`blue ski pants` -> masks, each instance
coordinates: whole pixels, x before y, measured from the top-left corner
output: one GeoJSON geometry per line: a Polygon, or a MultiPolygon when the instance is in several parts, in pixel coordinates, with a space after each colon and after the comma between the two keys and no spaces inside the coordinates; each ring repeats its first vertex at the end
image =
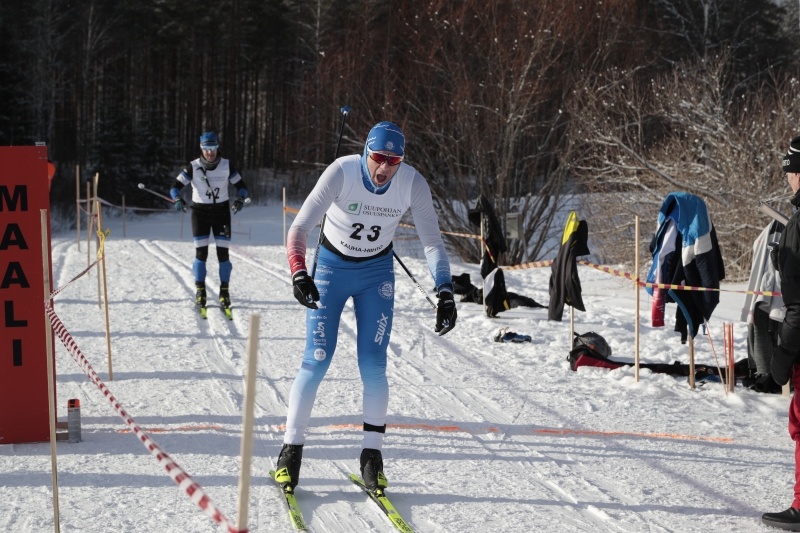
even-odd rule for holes
{"type": "Polygon", "coordinates": [[[304,444],[306,431],[318,388],[329,367],[336,348],[340,318],[346,301],[352,296],[357,326],[357,349],[358,365],[363,385],[363,407],[364,433],[361,447],[381,450],[388,406],[388,383],[386,375],[387,352],[392,324],[395,280],[391,254],[361,262],[346,261],[322,246],[320,250],[315,282],[320,295],[319,309],[306,311],[307,337],[302,363],[291,389],[284,442],[290,444],[304,444]]]}

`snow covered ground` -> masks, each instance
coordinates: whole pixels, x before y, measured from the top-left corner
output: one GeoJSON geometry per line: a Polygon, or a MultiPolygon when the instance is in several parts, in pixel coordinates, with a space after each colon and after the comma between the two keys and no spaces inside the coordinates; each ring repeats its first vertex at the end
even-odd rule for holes
{"type": "MultiPolygon", "coordinates": [[[[417,532],[547,531],[606,531],[615,532],[768,531],[760,523],[761,512],[784,510],[792,502],[793,444],[787,433],[787,398],[741,390],[726,399],[720,384],[710,384],[691,391],[686,381],[643,371],[640,383],[634,383],[633,370],[568,369],[569,322],[548,322],[546,309],[513,310],[489,320],[477,304],[460,304],[458,326],[444,338],[433,333],[434,313],[398,267],[394,328],[389,349],[390,407],[384,457],[392,501],[417,532]],[[532,344],[494,344],[492,333],[505,326],[534,338],[532,344]]],[[[207,492],[217,506],[235,521],[248,314],[262,315],[250,521],[251,531],[291,531],[284,504],[268,473],[281,447],[289,388],[300,363],[305,338],[304,309],[294,301],[282,239],[281,206],[249,207],[233,219],[252,235],[234,235],[232,291],[235,320],[228,323],[219,309],[210,308],[208,321],[200,320],[193,309],[192,247],[188,220],[180,239],[180,215],[169,213],[129,220],[124,240],[119,217],[106,219],[113,231],[106,247],[115,381],[108,381],[103,320],[94,275],[82,279],[56,298],[56,311],[88,359],[126,410],[207,492]]],[[[81,399],[84,442],[57,444],[62,532],[212,532],[220,529],[187,498],[131,433],[59,343],[57,374],[59,417],[65,421],[67,398],[81,399]]],[[[393,526],[346,476],[357,471],[360,439],[361,386],[354,354],[356,321],[349,306],[343,317],[337,354],[319,393],[311,424],[297,497],[311,532],[394,531],[393,526]]],[[[52,532],[49,443],[0,445],[0,531],[52,532]]],[[[630,282],[581,266],[587,313],[576,313],[576,330],[601,332],[619,358],[633,358],[633,293],[630,282]]],[[[642,357],[644,362],[688,361],[687,350],[671,327],[650,329],[647,295],[642,291],[642,357]]],[[[74,230],[53,237],[54,284],[60,287],[86,266],[86,241],[78,253],[74,230]]],[[[546,303],[549,269],[506,272],[508,289],[546,303]]],[[[722,321],[737,321],[742,295],[724,294],[712,325],[719,346],[722,321]]],[[[405,262],[427,290],[432,286],[424,261],[409,253],[405,262]]],[[[209,301],[217,299],[216,259],[212,249],[209,262],[209,301]]],[[[745,325],[735,324],[736,358],[746,356],[745,325]]],[[[713,362],[706,338],[697,337],[697,362],[713,362]]],[[[453,274],[468,272],[479,280],[478,266],[454,263],[453,274]]]]}

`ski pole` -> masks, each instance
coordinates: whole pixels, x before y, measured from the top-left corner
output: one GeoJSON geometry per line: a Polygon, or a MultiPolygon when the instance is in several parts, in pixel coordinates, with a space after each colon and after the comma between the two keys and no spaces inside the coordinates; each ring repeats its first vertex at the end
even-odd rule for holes
{"type": "Polygon", "coordinates": [[[403,263],[393,249],[392,253],[394,257],[406,273],[415,284],[420,291],[428,301],[432,306],[435,311],[437,307],[430,298],[426,292],[403,263]]]}
{"type": "MultiPolygon", "coordinates": [[[[173,204],[176,201],[168,197],[150,189],[146,188],[142,182],[138,184],[139,189],[143,190],[152,194],[173,204]]],[[[243,200],[243,204],[250,204],[252,200],[248,197],[243,200]]],[[[193,206],[185,206],[190,208],[193,206]]]]}
{"type": "MultiPolygon", "coordinates": [[[[314,262],[312,267],[311,278],[314,279],[319,255],[320,247],[324,239],[324,233],[323,233],[326,216],[324,215],[320,224],[319,237],[314,257],[314,262]]],[[[344,129],[347,117],[350,111],[350,106],[345,106],[340,109],[340,111],[343,115],[343,119],[341,124],[339,137],[337,142],[337,146],[334,160],[338,159],[339,152],[344,129]]]]}
{"type": "Polygon", "coordinates": [[[139,183],[138,185],[139,189],[143,190],[152,194],[169,202],[174,204],[176,201],[168,197],[150,189],[146,188],[144,184],[143,183],[139,183]]]}

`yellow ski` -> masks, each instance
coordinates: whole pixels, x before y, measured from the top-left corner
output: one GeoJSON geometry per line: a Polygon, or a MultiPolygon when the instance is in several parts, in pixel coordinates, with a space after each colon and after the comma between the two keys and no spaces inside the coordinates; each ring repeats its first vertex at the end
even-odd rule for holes
{"type": "MultiPolygon", "coordinates": [[[[288,485],[279,487],[284,497],[288,507],[290,520],[295,529],[305,531],[307,528],[302,515],[297,504],[293,489],[288,485]]],[[[270,470],[270,475],[275,481],[275,476],[276,474],[274,470],[270,470]]]]}
{"type": "Polygon", "coordinates": [[[414,531],[399,514],[386,496],[383,490],[379,489],[375,491],[370,491],[364,484],[360,477],[355,474],[350,474],[350,480],[368,494],[373,501],[378,505],[399,531],[406,533],[414,533],[414,531]]]}

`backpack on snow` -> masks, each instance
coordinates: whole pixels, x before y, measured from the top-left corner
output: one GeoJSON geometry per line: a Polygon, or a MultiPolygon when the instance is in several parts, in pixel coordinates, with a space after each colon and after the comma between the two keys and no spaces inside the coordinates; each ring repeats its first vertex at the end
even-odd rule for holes
{"type": "Polygon", "coordinates": [[[590,332],[583,334],[576,333],[573,342],[573,347],[566,359],[570,364],[571,369],[574,371],[580,366],[593,366],[612,369],[618,368],[622,365],[608,359],[612,354],[612,350],[604,338],[596,332],[590,332]]]}
{"type": "Polygon", "coordinates": [[[574,333],[575,336],[573,340],[573,350],[582,346],[585,346],[604,358],[609,358],[612,354],[612,350],[603,337],[595,332],[589,332],[584,334],[574,333]]]}

